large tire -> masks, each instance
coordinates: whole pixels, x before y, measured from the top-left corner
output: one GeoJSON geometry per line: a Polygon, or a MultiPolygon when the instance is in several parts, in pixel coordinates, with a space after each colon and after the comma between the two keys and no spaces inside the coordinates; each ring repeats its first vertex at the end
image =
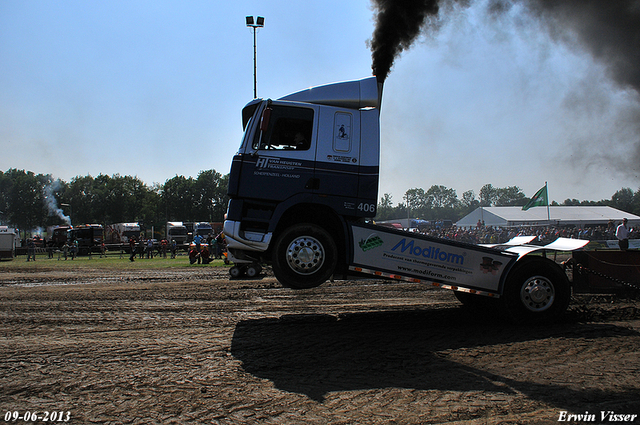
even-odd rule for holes
{"type": "Polygon", "coordinates": [[[300,223],[292,226],[282,232],[275,242],[272,254],[272,263],[275,276],[283,286],[296,289],[306,289],[316,287],[322,284],[334,273],[337,262],[337,252],[336,243],[328,232],[318,225],[307,223],[300,223]]]}
{"type": "Polygon", "coordinates": [[[567,308],[570,300],[571,290],[567,276],[561,268],[551,260],[537,257],[529,259],[523,259],[521,264],[517,263],[507,277],[503,297],[502,297],[505,309],[511,318],[518,323],[539,323],[553,321],[563,314],[567,308]]]}

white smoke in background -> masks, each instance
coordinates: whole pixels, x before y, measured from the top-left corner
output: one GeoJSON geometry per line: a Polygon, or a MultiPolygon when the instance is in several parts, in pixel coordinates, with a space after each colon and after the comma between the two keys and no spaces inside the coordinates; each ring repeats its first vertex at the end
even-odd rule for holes
{"type": "Polygon", "coordinates": [[[58,207],[54,192],[58,190],[60,186],[59,180],[57,180],[43,187],[44,202],[49,212],[49,215],[56,216],[63,220],[67,225],[71,225],[71,221],[70,217],[65,215],[62,209],[58,207]]]}

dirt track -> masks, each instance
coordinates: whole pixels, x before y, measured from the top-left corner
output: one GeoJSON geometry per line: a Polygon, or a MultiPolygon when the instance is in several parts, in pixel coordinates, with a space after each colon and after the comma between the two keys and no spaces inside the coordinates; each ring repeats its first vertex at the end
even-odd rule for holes
{"type": "Polygon", "coordinates": [[[450,292],[381,281],[337,281],[312,290],[298,292],[281,288],[273,278],[229,281],[225,269],[196,268],[124,273],[90,270],[49,273],[0,273],[0,384],[0,416],[7,411],[68,411],[72,423],[339,423],[344,424],[399,423],[557,423],[562,414],[593,414],[599,423],[601,412],[613,411],[617,414],[640,414],[640,302],[609,297],[576,297],[564,322],[553,326],[521,327],[508,325],[495,317],[476,317],[462,310],[450,292]]]}

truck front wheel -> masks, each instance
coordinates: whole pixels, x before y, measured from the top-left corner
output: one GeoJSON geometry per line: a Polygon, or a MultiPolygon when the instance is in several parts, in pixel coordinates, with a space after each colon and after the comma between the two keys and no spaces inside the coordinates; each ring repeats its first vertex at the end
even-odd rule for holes
{"type": "Polygon", "coordinates": [[[273,270],[276,277],[283,286],[296,289],[304,289],[316,287],[325,282],[334,272],[337,262],[337,250],[335,242],[329,233],[320,226],[309,223],[295,224],[282,232],[275,242],[272,257],[273,270]]]}
{"type": "Polygon", "coordinates": [[[522,264],[517,264],[507,278],[503,297],[504,307],[512,318],[517,322],[533,323],[538,322],[547,322],[555,319],[565,311],[569,304],[571,291],[569,282],[565,273],[557,264],[550,260],[542,258],[533,258],[529,260],[524,259],[522,264]]]}

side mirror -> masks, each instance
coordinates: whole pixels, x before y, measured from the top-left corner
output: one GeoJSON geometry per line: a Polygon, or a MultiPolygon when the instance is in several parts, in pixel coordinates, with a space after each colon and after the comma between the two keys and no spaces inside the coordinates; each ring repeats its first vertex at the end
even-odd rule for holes
{"type": "Polygon", "coordinates": [[[261,118],[260,130],[264,133],[268,128],[272,111],[272,107],[267,107],[263,110],[261,118]]]}

